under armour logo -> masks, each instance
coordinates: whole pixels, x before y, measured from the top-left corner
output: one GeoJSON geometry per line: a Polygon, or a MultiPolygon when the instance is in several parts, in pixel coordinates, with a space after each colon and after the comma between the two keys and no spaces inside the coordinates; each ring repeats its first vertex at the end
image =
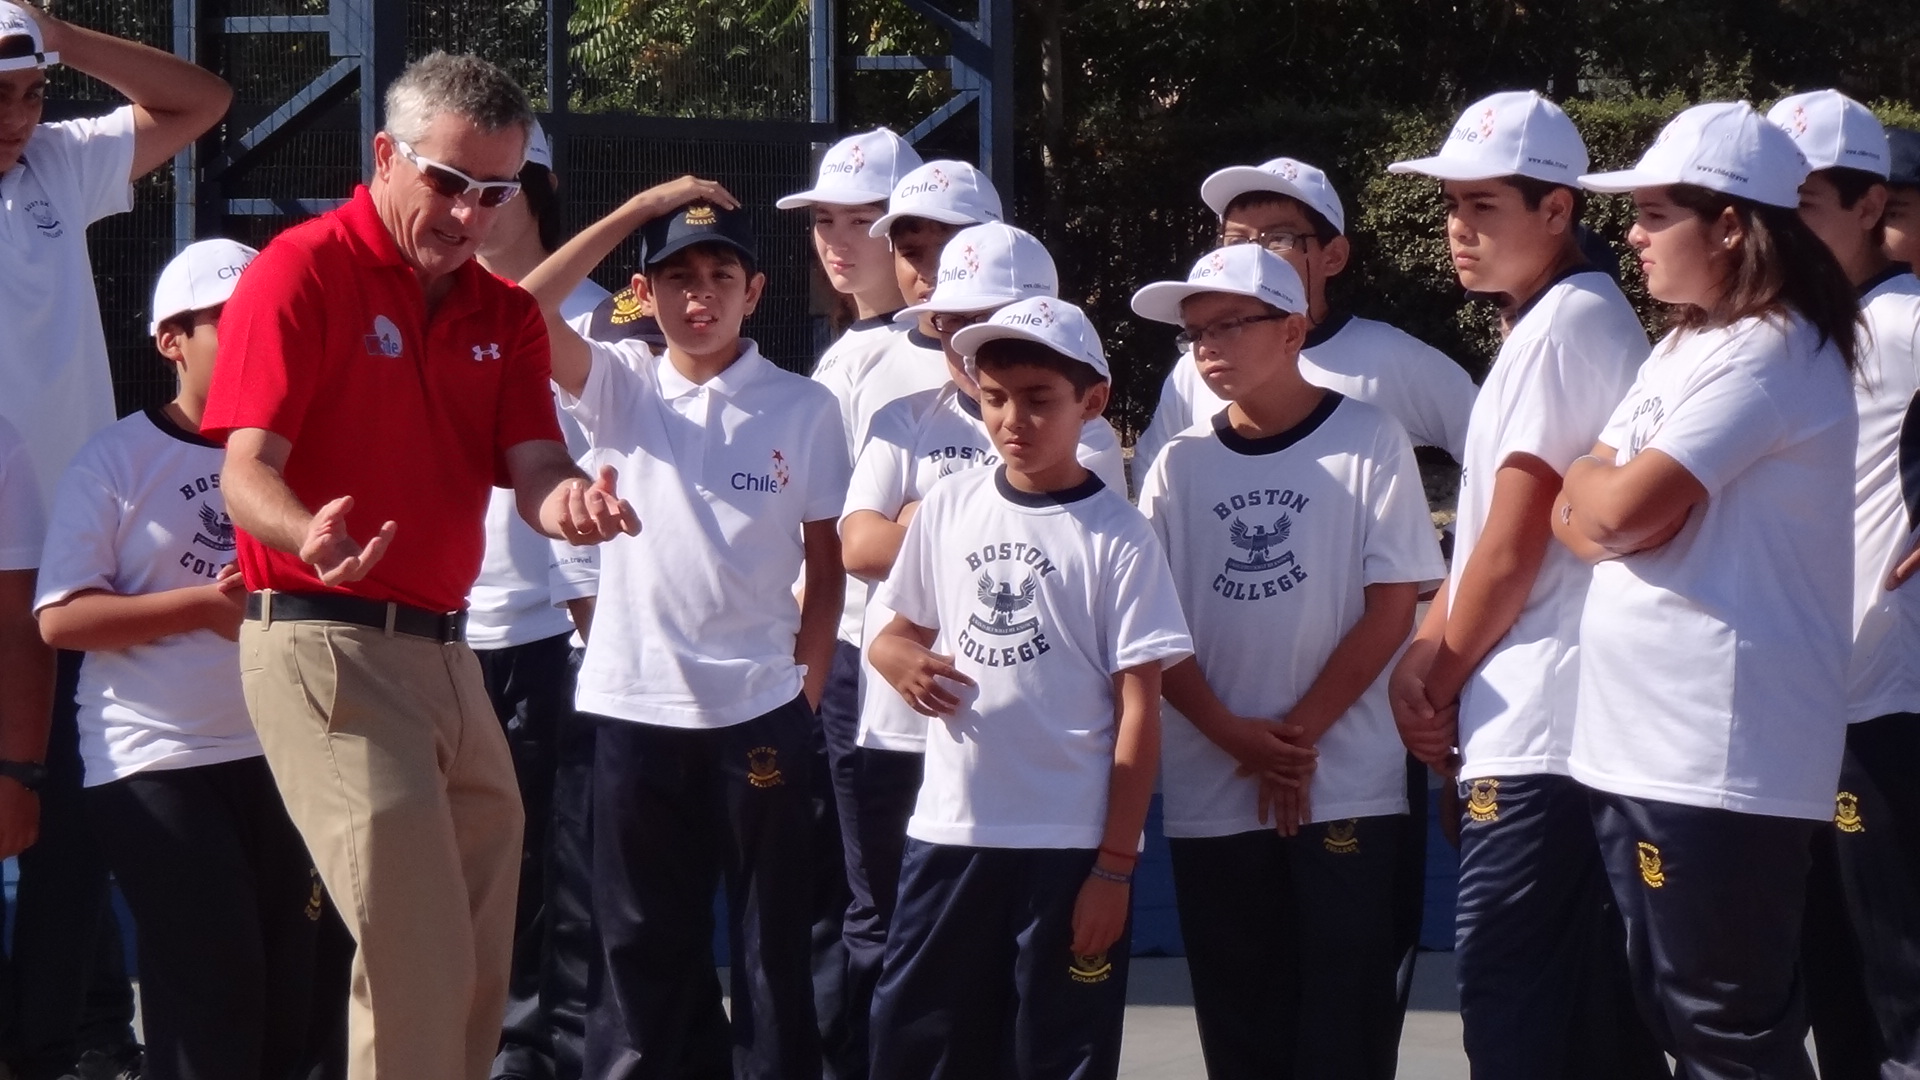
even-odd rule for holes
{"type": "Polygon", "coordinates": [[[500,347],[497,343],[490,343],[485,346],[476,345],[472,346],[473,360],[477,362],[500,359],[502,354],[500,347]]]}

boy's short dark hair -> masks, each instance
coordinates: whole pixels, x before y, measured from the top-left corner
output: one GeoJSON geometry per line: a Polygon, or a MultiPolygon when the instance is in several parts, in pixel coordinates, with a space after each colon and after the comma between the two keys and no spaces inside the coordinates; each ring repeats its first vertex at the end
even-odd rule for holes
{"type": "Polygon", "coordinates": [[[34,55],[33,39],[25,33],[0,36],[0,59],[16,59],[34,55]]]}
{"type": "Polygon", "coordinates": [[[543,250],[549,253],[555,252],[568,238],[561,199],[552,179],[553,174],[547,167],[535,162],[526,162],[519,173],[522,194],[535,221],[540,244],[543,250]]]}
{"type": "Polygon", "coordinates": [[[1222,230],[1226,218],[1236,212],[1271,205],[1291,205],[1298,208],[1307,218],[1319,243],[1324,246],[1340,236],[1340,231],[1320,212],[1301,200],[1279,192],[1264,190],[1254,190],[1235,196],[1222,211],[1220,216],[1222,230]]]}
{"type": "Polygon", "coordinates": [[[1583,189],[1573,186],[1521,175],[1512,175],[1497,179],[1519,192],[1526,210],[1536,211],[1547,196],[1557,190],[1566,190],[1574,197],[1572,216],[1576,222],[1583,218],[1587,205],[1587,194],[1583,189]]]}
{"type": "Polygon", "coordinates": [[[186,312],[163,319],[158,322],[158,332],[171,332],[182,336],[191,337],[195,331],[195,312],[186,312]]]}
{"type": "Polygon", "coordinates": [[[909,214],[897,218],[887,226],[887,236],[890,241],[896,238],[910,223],[916,230],[928,227],[942,228],[957,231],[966,226],[953,225],[933,219],[909,214]]]}
{"type": "Polygon", "coordinates": [[[1074,391],[1076,400],[1083,399],[1092,388],[1107,381],[1098,371],[1083,361],[1066,356],[1038,342],[1000,337],[982,344],[974,359],[974,366],[980,370],[1001,370],[1019,367],[1038,368],[1058,374],[1067,379],[1074,391]]]}
{"type": "Polygon", "coordinates": [[[1847,167],[1833,167],[1813,173],[1827,179],[1835,188],[1842,209],[1853,209],[1874,186],[1888,186],[1888,181],[1874,173],[1847,167]]]}
{"type": "Polygon", "coordinates": [[[734,244],[721,240],[715,240],[691,244],[658,261],[645,266],[641,270],[642,275],[651,280],[663,270],[683,265],[691,252],[699,250],[722,262],[732,262],[742,267],[749,277],[759,272],[754,260],[734,244]]]}

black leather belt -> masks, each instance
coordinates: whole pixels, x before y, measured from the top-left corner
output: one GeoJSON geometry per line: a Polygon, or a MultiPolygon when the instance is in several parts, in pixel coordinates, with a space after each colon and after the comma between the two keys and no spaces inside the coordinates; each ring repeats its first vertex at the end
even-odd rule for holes
{"type": "Polygon", "coordinates": [[[275,591],[249,593],[245,618],[257,621],[322,621],[339,622],[396,632],[446,643],[465,640],[466,612],[438,613],[395,602],[381,602],[343,594],[288,593],[275,591]]]}

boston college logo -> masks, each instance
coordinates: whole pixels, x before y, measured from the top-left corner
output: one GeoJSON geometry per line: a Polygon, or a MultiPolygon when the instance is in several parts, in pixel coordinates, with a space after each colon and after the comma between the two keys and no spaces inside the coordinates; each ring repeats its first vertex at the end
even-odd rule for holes
{"type": "Polygon", "coordinates": [[[1281,565],[1280,561],[1269,557],[1270,549],[1286,541],[1292,529],[1290,518],[1283,514],[1270,525],[1256,525],[1250,528],[1237,517],[1233,519],[1230,529],[1230,541],[1233,546],[1245,550],[1249,556],[1246,562],[1230,558],[1225,563],[1227,569],[1245,572],[1261,572],[1281,565]]]}
{"type": "Polygon", "coordinates": [[[983,621],[978,614],[969,616],[970,625],[986,633],[1003,636],[1018,634],[1037,629],[1038,619],[1029,619],[1016,623],[1011,620],[1014,614],[1035,604],[1037,584],[1032,576],[1026,577],[1017,591],[1011,582],[997,582],[988,574],[983,573],[976,583],[978,598],[988,612],[988,618],[983,621]]]}

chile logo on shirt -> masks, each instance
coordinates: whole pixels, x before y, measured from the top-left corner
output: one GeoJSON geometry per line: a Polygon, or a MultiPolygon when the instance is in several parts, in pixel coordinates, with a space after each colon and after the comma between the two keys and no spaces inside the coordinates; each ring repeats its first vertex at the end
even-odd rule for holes
{"type": "Polygon", "coordinates": [[[1218,520],[1229,522],[1226,542],[1243,556],[1228,554],[1223,571],[1211,582],[1214,591],[1228,600],[1256,601],[1285,594],[1309,577],[1290,549],[1279,550],[1289,539],[1294,527],[1292,515],[1304,513],[1309,497],[1289,489],[1256,489],[1229,497],[1212,508],[1218,520]],[[1245,512],[1275,506],[1279,512],[1269,519],[1264,512],[1257,515],[1245,512]],[[1239,575],[1258,575],[1257,580],[1247,580],[1239,575]]]}
{"type": "Polygon", "coordinates": [[[364,344],[368,355],[396,358],[403,353],[403,341],[397,327],[391,319],[383,314],[374,319],[372,332],[364,337],[364,344]]]}

